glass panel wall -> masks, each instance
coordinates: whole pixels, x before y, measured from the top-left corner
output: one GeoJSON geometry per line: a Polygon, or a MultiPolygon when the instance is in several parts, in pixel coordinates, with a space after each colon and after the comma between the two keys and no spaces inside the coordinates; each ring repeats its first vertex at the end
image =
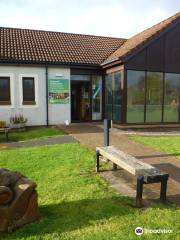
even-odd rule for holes
{"type": "Polygon", "coordinates": [[[146,99],[146,122],[149,123],[157,123],[162,121],[162,111],[163,93],[163,73],[155,72],[147,72],[147,80],[146,99]]]}
{"type": "Polygon", "coordinates": [[[102,77],[100,76],[92,76],[92,120],[101,120],[102,118],[102,77]]]}
{"type": "Polygon", "coordinates": [[[172,73],[153,72],[137,71],[128,70],[127,73],[127,123],[148,123],[175,122],[180,122],[180,74],[172,73]]]}
{"type": "Polygon", "coordinates": [[[145,72],[143,71],[136,71],[128,70],[127,75],[127,119],[127,123],[143,123],[144,121],[144,116],[145,96],[145,72]]]}
{"type": "Polygon", "coordinates": [[[121,87],[122,73],[120,72],[117,72],[113,73],[106,75],[106,102],[105,106],[106,106],[105,112],[106,114],[106,118],[111,119],[116,123],[120,123],[121,121],[121,110],[122,100],[121,87]]]}
{"type": "Polygon", "coordinates": [[[105,97],[106,95],[105,102],[105,114],[106,118],[111,119],[112,119],[112,109],[113,97],[112,93],[113,89],[112,86],[113,76],[112,74],[108,74],[107,76],[106,74],[105,85],[105,97]]]}
{"type": "Polygon", "coordinates": [[[118,72],[114,73],[113,96],[113,121],[117,123],[121,122],[121,106],[122,102],[121,85],[121,72],[118,72]]]}
{"type": "Polygon", "coordinates": [[[179,109],[180,91],[180,74],[174,74],[168,73],[166,74],[165,75],[165,83],[164,102],[164,122],[178,122],[179,118],[179,109]]]}

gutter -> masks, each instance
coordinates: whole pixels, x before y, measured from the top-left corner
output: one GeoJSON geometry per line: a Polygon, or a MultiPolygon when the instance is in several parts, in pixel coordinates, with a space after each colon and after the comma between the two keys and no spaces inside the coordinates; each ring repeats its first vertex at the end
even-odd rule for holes
{"type": "Polygon", "coordinates": [[[114,58],[116,59],[113,59],[101,64],[101,66],[108,65],[106,64],[112,63],[119,60],[119,58],[114,58]]]}

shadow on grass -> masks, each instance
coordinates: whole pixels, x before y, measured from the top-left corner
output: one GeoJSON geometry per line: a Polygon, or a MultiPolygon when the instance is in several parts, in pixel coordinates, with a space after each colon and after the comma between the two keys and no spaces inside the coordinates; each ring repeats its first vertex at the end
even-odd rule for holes
{"type": "Polygon", "coordinates": [[[15,231],[11,236],[11,234],[5,235],[9,238],[6,239],[20,239],[20,237],[33,237],[31,236],[43,237],[43,235],[48,234],[55,233],[59,235],[66,232],[70,232],[74,230],[80,229],[98,224],[102,224],[109,219],[116,216],[123,216],[133,214],[136,210],[130,207],[129,208],[130,201],[128,198],[114,197],[113,198],[97,199],[87,199],[68,202],[64,202],[57,204],[53,204],[45,205],[40,207],[40,219],[38,223],[27,225],[20,229],[15,231]]]}

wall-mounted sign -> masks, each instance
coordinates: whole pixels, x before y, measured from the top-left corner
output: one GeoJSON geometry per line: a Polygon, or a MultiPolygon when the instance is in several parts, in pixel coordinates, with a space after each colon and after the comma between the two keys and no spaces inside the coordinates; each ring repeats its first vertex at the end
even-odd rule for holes
{"type": "Polygon", "coordinates": [[[69,80],[67,79],[49,79],[48,83],[49,95],[49,103],[52,104],[68,104],[69,102],[69,80]]]}

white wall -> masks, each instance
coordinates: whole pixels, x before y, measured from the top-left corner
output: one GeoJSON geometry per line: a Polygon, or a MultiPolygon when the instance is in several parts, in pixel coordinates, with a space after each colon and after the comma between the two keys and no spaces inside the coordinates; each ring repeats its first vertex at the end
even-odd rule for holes
{"type": "MultiPolygon", "coordinates": [[[[9,123],[10,117],[16,114],[23,114],[23,116],[28,118],[28,122],[27,125],[46,125],[46,80],[45,67],[20,66],[6,66],[0,65],[0,76],[11,76],[11,98],[12,104],[9,106],[4,106],[0,105],[0,121],[3,120],[9,123]],[[25,76],[27,75],[34,75],[36,78],[35,89],[37,97],[36,101],[36,105],[28,106],[26,105],[22,106],[22,88],[20,80],[21,76],[25,76]]],[[[65,119],[70,121],[70,104],[49,104],[49,124],[54,125],[52,124],[57,124],[64,123],[65,119]]],[[[49,68],[48,78],[52,78],[56,79],[55,74],[62,74],[63,76],[62,78],[70,79],[70,68],[54,68],[49,68]]]]}

